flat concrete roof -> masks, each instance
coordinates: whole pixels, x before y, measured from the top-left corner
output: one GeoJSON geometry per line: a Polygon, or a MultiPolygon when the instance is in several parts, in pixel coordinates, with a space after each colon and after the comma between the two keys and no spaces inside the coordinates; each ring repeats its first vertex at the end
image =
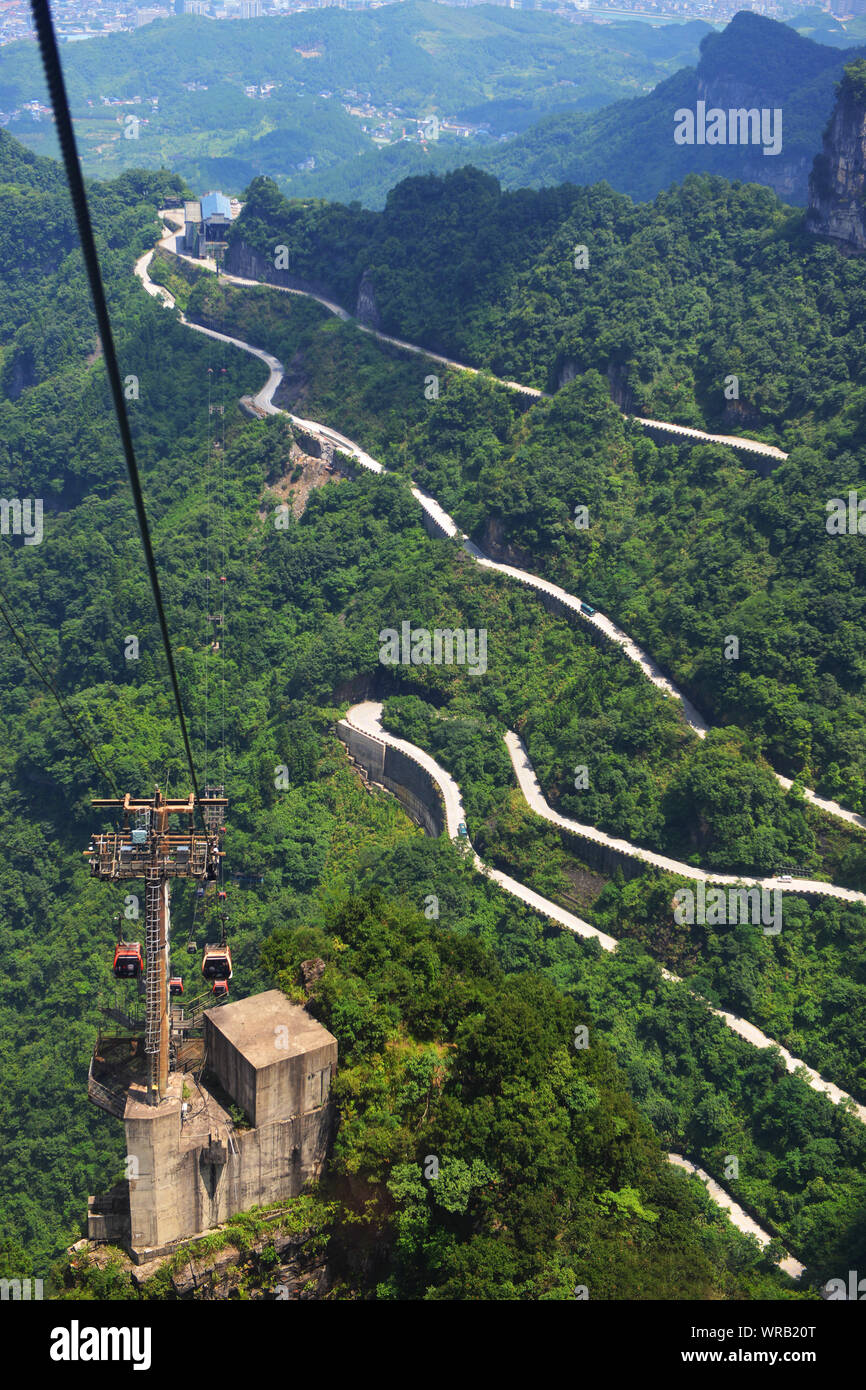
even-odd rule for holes
{"type": "Polygon", "coordinates": [[[291,1003],[280,990],[271,990],[228,1004],[221,1005],[206,1011],[205,1017],[246,1059],[257,1070],[276,1064],[285,1059],[336,1043],[336,1039],[301,1006],[291,1003]],[[276,1029],[285,1027],[288,1032],[278,1035],[276,1029]]]}

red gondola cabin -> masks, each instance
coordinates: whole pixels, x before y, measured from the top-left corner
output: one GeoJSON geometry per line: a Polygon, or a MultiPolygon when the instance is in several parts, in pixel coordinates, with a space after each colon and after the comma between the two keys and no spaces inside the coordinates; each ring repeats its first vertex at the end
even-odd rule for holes
{"type": "Polygon", "coordinates": [[[216,981],[226,981],[232,978],[232,967],[230,950],[227,946],[207,945],[205,947],[202,965],[202,973],[205,979],[216,981]]]}
{"type": "Polygon", "coordinates": [[[130,943],[118,942],[115,947],[113,966],[113,974],[120,979],[139,979],[145,970],[141,945],[137,942],[130,943]]]}
{"type": "Polygon", "coordinates": [[[228,997],[229,991],[228,983],[223,980],[214,980],[212,988],[213,995],[218,999],[228,997]]]}
{"type": "Polygon", "coordinates": [[[181,996],[184,992],[183,978],[179,977],[171,977],[169,983],[169,992],[171,997],[181,996]]]}

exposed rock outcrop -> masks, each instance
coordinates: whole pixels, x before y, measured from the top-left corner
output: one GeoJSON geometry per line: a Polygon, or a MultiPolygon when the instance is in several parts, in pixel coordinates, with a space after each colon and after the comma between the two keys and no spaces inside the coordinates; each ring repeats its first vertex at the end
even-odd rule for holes
{"type": "Polygon", "coordinates": [[[505,524],[502,518],[487,517],[477,539],[482,550],[497,562],[526,567],[533,562],[529,552],[512,544],[506,532],[505,524]]]}
{"type": "Polygon", "coordinates": [[[319,295],[339,304],[339,298],[332,286],[323,281],[302,277],[286,269],[277,269],[273,262],[241,240],[234,240],[230,243],[225,259],[224,268],[227,272],[244,278],[258,280],[271,284],[304,291],[319,295]]]}
{"type": "Polygon", "coordinates": [[[14,351],[8,359],[3,373],[2,388],[3,393],[12,401],[17,401],[21,395],[23,391],[37,384],[38,376],[35,368],[33,352],[29,349],[14,351]]]}
{"type": "Polygon", "coordinates": [[[706,169],[743,182],[756,182],[769,187],[783,200],[802,206],[806,203],[809,172],[817,144],[816,133],[829,116],[832,104],[832,84],[839,61],[839,51],[804,37],[789,27],[767,17],[740,11],[722,32],[705,35],[696,72],[695,100],[706,102],[706,110],[780,110],[781,152],[768,158],[757,143],[707,147],[703,152],[693,147],[694,168],[706,169]]]}
{"type": "Polygon", "coordinates": [[[301,962],[300,971],[305,991],[308,996],[312,994],[315,985],[325,972],[326,964],[323,959],[316,957],[301,962]]]}
{"type": "Polygon", "coordinates": [[[627,414],[635,413],[635,404],[634,395],[628,383],[628,369],[625,365],[609,363],[606,373],[610,388],[611,398],[620,410],[627,414]]]}
{"type": "Polygon", "coordinates": [[[838,88],[836,105],[823,139],[823,151],[815,159],[811,176],[806,228],[812,233],[833,240],[846,254],[863,254],[866,250],[866,88],[866,59],[847,66],[838,88]]]}
{"type": "Polygon", "coordinates": [[[359,285],[355,315],[359,322],[378,331],[382,328],[381,318],[376,301],[371,272],[366,270],[359,285]]]}
{"type": "Polygon", "coordinates": [[[151,1286],[153,1294],[164,1300],[214,1301],[244,1299],[255,1301],[292,1301],[324,1298],[333,1281],[324,1247],[307,1232],[300,1234],[283,1231],[277,1226],[257,1238],[244,1251],[231,1244],[209,1253],[204,1242],[188,1246],[187,1257],[176,1269],[177,1261],[168,1255],[137,1266],[121,1248],[82,1240],[69,1249],[67,1285],[82,1283],[91,1267],[110,1268],[127,1277],[133,1290],[140,1292],[155,1278],[160,1289],[151,1286]]]}
{"type": "Polygon", "coordinates": [[[731,433],[736,434],[747,428],[755,430],[763,428],[766,423],[760,411],[746,401],[738,400],[726,400],[722,414],[723,429],[731,433]]]}

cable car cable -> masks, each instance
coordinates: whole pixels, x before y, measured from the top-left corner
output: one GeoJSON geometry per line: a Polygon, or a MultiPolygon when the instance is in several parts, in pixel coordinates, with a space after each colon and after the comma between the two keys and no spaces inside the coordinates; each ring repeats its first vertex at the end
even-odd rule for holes
{"type": "Polygon", "coordinates": [[[124,402],[124,395],[86,193],[48,0],[30,0],[54,115],[56,127],[77,222],[82,253],[87,273],[130,484],[163,644],[166,654],[174,701],[176,706],[197,809],[204,825],[198,783],[162,597],[132,437],[124,402]]]}
{"type": "MultiPolygon", "coordinates": [[[[227,370],[224,365],[220,370],[221,392],[221,417],[222,421],[220,459],[220,499],[219,508],[222,573],[227,575],[226,509],[225,460],[225,401],[227,381],[227,370]]],[[[226,671],[224,647],[224,640],[220,648],[221,695],[221,784],[224,788],[226,784],[226,716],[225,712],[226,694],[226,671]]],[[[222,607],[224,629],[226,604],[224,600],[222,607]]],[[[220,866],[222,870],[222,860],[220,866]]]]}
{"type": "MultiPolygon", "coordinates": [[[[210,535],[211,531],[210,508],[210,477],[212,446],[212,386],[213,368],[209,364],[207,369],[208,389],[207,447],[205,461],[205,598],[206,621],[210,622],[211,614],[210,558],[210,535]]],[[[209,652],[205,659],[204,679],[205,683],[204,720],[205,775],[206,786],[208,781],[209,753],[209,652]]],[[[211,356],[212,340],[208,337],[208,360],[211,356]]]]}

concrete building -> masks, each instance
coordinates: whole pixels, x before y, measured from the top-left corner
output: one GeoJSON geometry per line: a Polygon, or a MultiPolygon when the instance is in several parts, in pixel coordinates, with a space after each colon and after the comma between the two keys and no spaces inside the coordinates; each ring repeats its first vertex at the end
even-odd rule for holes
{"type": "Polygon", "coordinates": [[[227,231],[233,219],[232,207],[229,198],[221,192],[207,192],[200,201],[192,200],[184,203],[184,248],[189,254],[203,258],[213,254],[216,248],[224,245],[227,231]]]}
{"type": "Polygon", "coordinates": [[[273,990],[207,1011],[204,1016],[205,1073],[194,1082],[191,1073],[171,1072],[166,1098],[157,1106],[148,1105],[143,1081],[131,1081],[126,1090],[125,1111],[128,1180],[89,1202],[88,1238],[124,1244],[137,1264],[167,1254],[179,1243],[204,1233],[246,1208],[295,1196],[323,1171],[331,1143],[334,1115],[328,1093],[337,1064],[337,1040],[301,1007],[290,1003],[281,991],[273,990]],[[248,1126],[234,1123],[229,1106],[243,1110],[248,1126]]]}
{"type": "Polygon", "coordinates": [[[209,1064],[229,1093],[256,1127],[276,1122],[279,1118],[318,1110],[327,1100],[332,1072],[336,1065],[336,1040],[302,1008],[289,1004],[282,992],[275,990],[209,1012],[206,1016],[205,1047],[209,1064]]]}

